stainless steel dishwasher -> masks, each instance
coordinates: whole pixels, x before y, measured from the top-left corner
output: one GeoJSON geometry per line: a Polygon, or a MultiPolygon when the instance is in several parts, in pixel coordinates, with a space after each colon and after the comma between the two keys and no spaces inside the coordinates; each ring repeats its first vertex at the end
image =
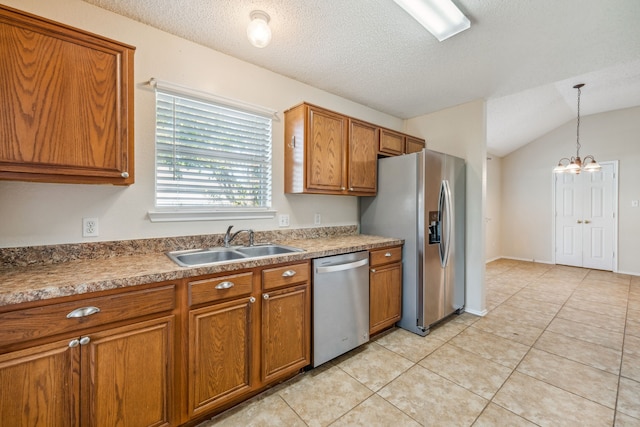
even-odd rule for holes
{"type": "Polygon", "coordinates": [[[368,341],[369,337],[369,292],[368,251],[362,251],[348,254],[315,259],[313,263],[313,367],[318,366],[368,341]]]}

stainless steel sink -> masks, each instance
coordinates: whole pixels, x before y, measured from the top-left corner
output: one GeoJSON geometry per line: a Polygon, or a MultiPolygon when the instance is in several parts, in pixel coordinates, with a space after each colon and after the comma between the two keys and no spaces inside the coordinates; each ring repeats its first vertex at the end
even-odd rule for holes
{"type": "Polygon", "coordinates": [[[244,247],[216,248],[175,251],[167,252],[167,256],[177,264],[184,267],[190,267],[210,265],[236,260],[245,259],[251,259],[269,256],[304,251],[301,249],[283,245],[271,244],[260,245],[244,247]]]}
{"type": "Polygon", "coordinates": [[[244,247],[240,247],[235,250],[241,253],[247,255],[247,257],[258,257],[276,255],[289,253],[296,252],[301,252],[304,250],[297,248],[291,247],[283,245],[269,244],[265,245],[261,245],[244,247]]]}
{"type": "Polygon", "coordinates": [[[233,250],[224,248],[213,248],[211,249],[203,249],[180,251],[176,251],[167,253],[168,257],[181,266],[187,267],[211,264],[246,258],[246,256],[233,250]]]}

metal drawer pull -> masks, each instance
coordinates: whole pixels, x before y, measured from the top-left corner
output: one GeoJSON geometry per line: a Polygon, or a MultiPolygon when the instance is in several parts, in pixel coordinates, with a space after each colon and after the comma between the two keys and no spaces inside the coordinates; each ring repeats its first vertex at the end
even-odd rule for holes
{"type": "Polygon", "coordinates": [[[235,285],[233,282],[229,281],[224,281],[215,286],[215,289],[228,289],[234,286],[235,285]]]}
{"type": "Polygon", "coordinates": [[[269,295],[270,294],[263,294],[263,298],[264,300],[268,300],[270,298],[269,295]]]}
{"type": "Polygon", "coordinates": [[[126,179],[127,178],[129,177],[129,173],[125,171],[126,172],[122,172],[121,175],[121,177],[126,179]]]}
{"type": "Polygon", "coordinates": [[[78,339],[74,339],[69,342],[68,346],[71,348],[77,347],[80,343],[78,339]]]}
{"type": "Polygon", "coordinates": [[[389,252],[387,252],[386,254],[385,252],[385,257],[390,257],[393,255],[389,252]]]}
{"type": "Polygon", "coordinates": [[[370,270],[372,273],[376,273],[376,269],[372,269],[370,270]]]}
{"type": "Polygon", "coordinates": [[[89,343],[91,339],[87,336],[83,337],[81,337],[79,341],[80,345],[84,345],[83,346],[89,343]]]}
{"type": "Polygon", "coordinates": [[[252,296],[251,298],[250,296],[249,302],[251,303],[255,303],[256,299],[256,298],[252,296]]]}
{"type": "Polygon", "coordinates": [[[282,277],[293,277],[296,273],[296,271],[292,270],[285,270],[287,271],[283,272],[282,277]]]}
{"type": "Polygon", "coordinates": [[[94,314],[100,312],[100,308],[93,306],[87,306],[89,307],[84,307],[78,308],[74,310],[67,314],[66,318],[79,318],[89,316],[94,314]]]}

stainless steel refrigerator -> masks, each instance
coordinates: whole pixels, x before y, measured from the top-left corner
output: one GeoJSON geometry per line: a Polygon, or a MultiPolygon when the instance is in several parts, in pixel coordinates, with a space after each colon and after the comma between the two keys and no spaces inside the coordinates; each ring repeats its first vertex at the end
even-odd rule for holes
{"type": "Polygon", "coordinates": [[[379,159],[378,164],[378,188],[376,197],[360,197],[360,233],[400,238],[404,239],[403,257],[402,317],[397,326],[423,336],[427,335],[431,326],[453,313],[464,311],[465,295],[465,165],[464,159],[428,150],[416,153],[379,159]]]}

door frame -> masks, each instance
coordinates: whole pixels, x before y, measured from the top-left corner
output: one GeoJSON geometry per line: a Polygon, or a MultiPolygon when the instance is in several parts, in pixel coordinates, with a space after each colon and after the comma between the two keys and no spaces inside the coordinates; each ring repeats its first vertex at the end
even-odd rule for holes
{"type": "MultiPolygon", "coordinates": [[[[612,272],[618,272],[618,225],[619,219],[618,210],[619,180],[619,160],[614,160],[610,161],[598,162],[602,165],[613,165],[614,172],[613,193],[613,213],[614,217],[613,226],[613,240],[612,245],[614,253],[612,263],[612,272]]],[[[552,172],[551,180],[552,194],[552,208],[551,213],[552,217],[551,240],[552,263],[556,265],[556,189],[555,178],[556,174],[552,172]]],[[[586,174],[590,172],[582,172],[586,174]]]]}

